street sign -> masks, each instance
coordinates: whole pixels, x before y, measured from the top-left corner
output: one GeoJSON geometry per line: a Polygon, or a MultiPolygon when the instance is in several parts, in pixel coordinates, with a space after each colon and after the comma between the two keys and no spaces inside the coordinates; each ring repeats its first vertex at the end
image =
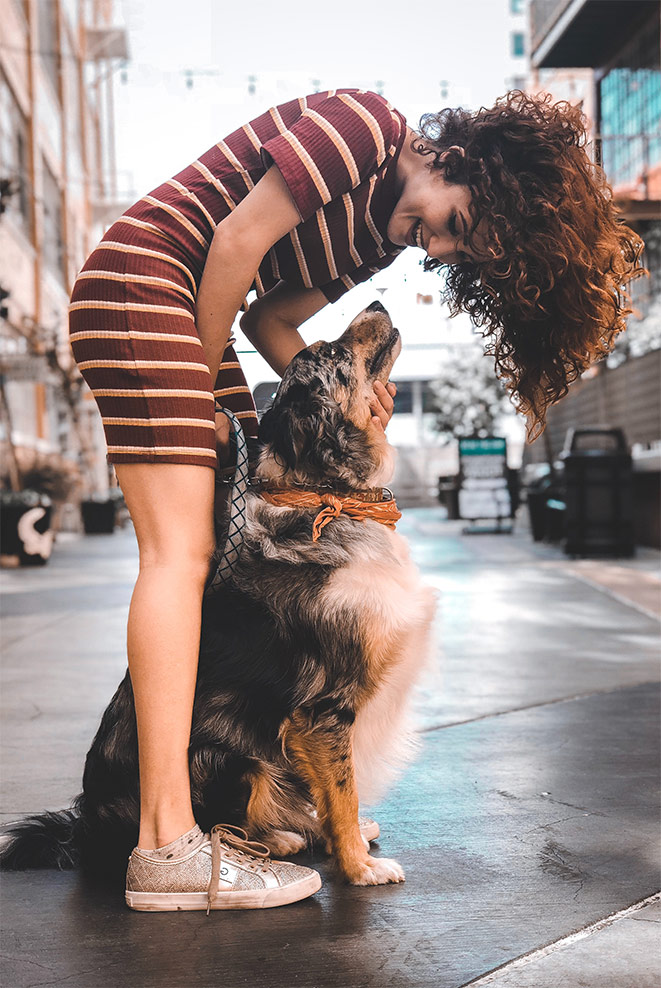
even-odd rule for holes
{"type": "Polygon", "coordinates": [[[473,521],[481,519],[502,519],[511,517],[512,509],[511,499],[507,481],[507,460],[506,439],[501,437],[459,439],[460,485],[458,498],[459,506],[459,514],[462,519],[473,521]]]}

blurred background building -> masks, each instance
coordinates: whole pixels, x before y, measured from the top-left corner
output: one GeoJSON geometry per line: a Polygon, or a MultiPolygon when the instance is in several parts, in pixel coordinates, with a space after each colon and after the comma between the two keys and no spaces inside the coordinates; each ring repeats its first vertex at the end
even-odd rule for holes
{"type": "Polygon", "coordinates": [[[530,6],[531,88],[581,103],[590,120],[593,157],[602,164],[623,217],[645,240],[644,262],[650,275],[633,283],[631,291],[635,310],[612,355],[587,373],[571,387],[568,396],[550,410],[545,438],[524,451],[524,464],[556,459],[562,449],[568,429],[604,425],[622,427],[633,452],[638,541],[658,547],[661,462],[661,116],[660,5],[656,0],[533,0],[530,6]]]}
{"type": "MultiPolygon", "coordinates": [[[[409,0],[406,45],[392,25],[402,16],[395,0],[384,0],[377,22],[369,9],[341,0],[320,48],[314,19],[302,18],[298,0],[255,0],[250,46],[227,42],[224,5],[208,0],[189,0],[185,23],[176,0],[159,0],[157,20],[151,0],[0,0],[0,377],[3,487],[20,487],[31,464],[80,475],[80,493],[104,492],[113,478],[106,465],[103,432],[95,404],[72,363],[66,335],[66,305],[74,276],[105,230],[129,203],[183,167],[221,137],[270,106],[318,89],[353,85],[382,92],[416,126],[421,113],[447,106],[480,107],[511,89],[543,90],[581,105],[591,123],[593,154],[601,158],[625,218],[644,236],[649,277],[633,284],[635,311],[613,357],[575,383],[566,399],[551,410],[546,437],[526,448],[523,425],[497,389],[485,395],[493,371],[467,315],[450,320],[440,298],[438,275],[422,272],[419,251],[405,251],[396,263],[315,316],[302,328],[305,341],[336,337],[360,308],[380,296],[403,333],[404,349],[393,373],[400,392],[388,436],[400,451],[399,483],[409,503],[433,503],[438,477],[458,470],[457,434],[475,428],[507,436],[510,467],[556,461],[569,426],[607,423],[622,426],[634,450],[640,487],[659,484],[659,354],[661,346],[661,303],[659,3],[655,0],[464,0],[441,0],[431,8],[422,0],[409,0]],[[342,25],[348,17],[356,27],[349,37],[342,25]],[[451,410],[461,420],[452,436],[451,410]],[[297,23],[296,38],[283,24],[297,23]]],[[[239,333],[241,360],[260,407],[278,383],[265,362],[239,333]]]]}
{"type": "Polygon", "coordinates": [[[67,334],[67,305],[73,281],[85,258],[109,223],[124,210],[115,163],[114,68],[128,56],[125,30],[114,25],[113,0],[0,0],[2,39],[0,43],[0,351],[3,487],[17,489],[29,478],[32,486],[46,482],[71,488],[76,481],[83,493],[108,487],[102,428],[95,406],[72,363],[67,334]]]}

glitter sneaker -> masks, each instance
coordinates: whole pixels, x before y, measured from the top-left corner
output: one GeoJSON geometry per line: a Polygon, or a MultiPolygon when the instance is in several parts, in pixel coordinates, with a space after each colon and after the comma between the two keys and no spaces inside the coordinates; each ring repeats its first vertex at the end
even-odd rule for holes
{"type": "Polygon", "coordinates": [[[363,838],[369,842],[377,840],[380,834],[380,827],[378,822],[368,817],[360,816],[358,820],[360,831],[363,838]]]}
{"type": "Polygon", "coordinates": [[[290,863],[270,860],[268,847],[260,843],[249,841],[247,833],[239,827],[221,824],[214,827],[193,850],[171,860],[150,856],[150,852],[135,848],[129,859],[126,883],[126,903],[133,910],[148,911],[207,910],[269,908],[297,901],[316,893],[321,886],[321,878],[317,871],[290,863]]]}

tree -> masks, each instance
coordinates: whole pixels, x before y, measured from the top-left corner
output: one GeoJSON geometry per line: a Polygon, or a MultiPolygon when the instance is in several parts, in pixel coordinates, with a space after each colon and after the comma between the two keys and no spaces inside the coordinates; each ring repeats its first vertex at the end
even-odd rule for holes
{"type": "Polygon", "coordinates": [[[643,261],[649,270],[649,277],[635,282],[631,288],[634,313],[628,319],[627,330],[617,336],[614,349],[601,369],[617,367],[628,359],[642,356],[654,350],[661,349],[661,222],[655,221],[644,231],[645,249],[643,261]]]}
{"type": "MultiPolygon", "coordinates": [[[[46,376],[56,387],[59,399],[65,409],[71,430],[76,438],[78,464],[88,489],[92,491],[94,484],[94,452],[81,416],[81,409],[84,381],[74,361],[67,343],[62,341],[56,328],[45,328],[29,317],[23,317],[19,324],[11,324],[12,337],[20,344],[19,351],[24,360],[31,361],[36,369],[33,380],[45,380],[46,376]]],[[[5,368],[0,359],[0,369],[7,373],[0,373],[0,416],[3,422],[8,450],[8,468],[7,473],[10,489],[19,490],[27,483],[26,472],[42,472],[44,456],[35,452],[26,460],[25,450],[22,459],[18,455],[12,439],[12,416],[5,385],[12,376],[11,361],[5,368]]],[[[51,473],[63,472],[70,473],[74,462],[61,466],[71,455],[60,434],[61,449],[56,466],[54,458],[51,473]]]]}
{"type": "Polygon", "coordinates": [[[474,345],[468,344],[446,349],[446,355],[440,375],[431,384],[433,408],[436,414],[436,428],[445,441],[474,436],[484,437],[495,434],[498,418],[512,409],[504,387],[495,375],[492,359],[484,355],[480,343],[475,341],[474,345]]]}

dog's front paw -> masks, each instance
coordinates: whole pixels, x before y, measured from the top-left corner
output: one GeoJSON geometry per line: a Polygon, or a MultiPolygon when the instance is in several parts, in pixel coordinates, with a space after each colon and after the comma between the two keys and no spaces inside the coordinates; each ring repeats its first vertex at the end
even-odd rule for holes
{"type": "Polygon", "coordinates": [[[363,866],[356,874],[349,877],[350,884],[362,886],[404,882],[405,878],[404,870],[396,860],[384,858],[376,858],[369,856],[363,866]]]}
{"type": "Polygon", "coordinates": [[[294,832],[282,830],[274,830],[260,838],[269,849],[274,857],[283,857],[296,854],[303,850],[307,845],[306,838],[302,835],[294,832]]]}

